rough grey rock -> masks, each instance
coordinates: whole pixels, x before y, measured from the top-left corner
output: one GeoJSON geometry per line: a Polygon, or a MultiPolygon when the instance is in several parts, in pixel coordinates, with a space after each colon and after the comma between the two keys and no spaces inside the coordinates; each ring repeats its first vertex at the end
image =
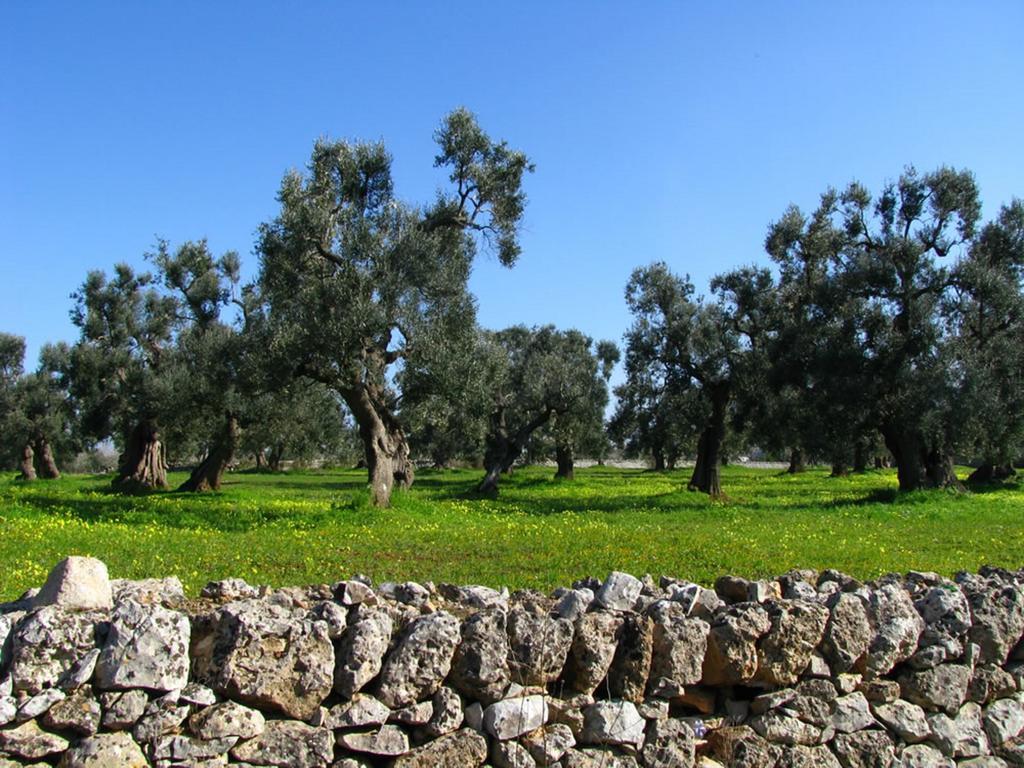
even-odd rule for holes
{"type": "Polygon", "coordinates": [[[146,768],[149,764],[142,750],[127,733],[120,732],[116,733],[99,733],[79,741],[65,753],[60,763],[60,768],[146,768]]]}
{"type": "Polygon", "coordinates": [[[1018,737],[1024,729],[1024,694],[1018,694],[1013,697],[1000,699],[989,706],[984,710],[983,722],[985,731],[990,743],[994,747],[999,747],[1013,739],[1018,737]]]}
{"type": "Polygon", "coordinates": [[[608,610],[627,611],[633,610],[643,588],[643,583],[635,577],[624,572],[612,571],[595,594],[595,602],[608,610]]]}
{"type": "Polygon", "coordinates": [[[816,603],[797,600],[768,601],[765,605],[771,626],[761,638],[757,647],[758,667],[754,678],[758,681],[770,685],[791,685],[796,683],[810,662],[812,654],[822,639],[830,614],[826,608],[816,603]]]}
{"type": "MultiPolygon", "coordinates": [[[[424,725],[430,720],[433,715],[434,706],[432,701],[425,701],[392,711],[389,717],[389,722],[398,723],[405,725],[414,726],[424,725]]],[[[479,702],[476,702],[466,710],[467,719],[469,715],[469,710],[474,707],[480,710],[480,716],[482,722],[482,708],[479,702]]]]}
{"type": "Polygon", "coordinates": [[[625,701],[600,701],[584,709],[584,726],[580,741],[587,744],[630,745],[639,748],[643,741],[646,722],[639,714],[634,703],[625,701]]]}
{"type": "Polygon", "coordinates": [[[60,736],[41,730],[34,720],[29,720],[14,728],[4,730],[0,730],[0,753],[5,752],[11,756],[23,758],[30,760],[36,760],[63,752],[68,748],[69,742],[60,736]]]}
{"type": "Polygon", "coordinates": [[[633,614],[626,614],[620,631],[615,655],[609,668],[607,677],[608,691],[611,697],[638,703],[644,699],[653,658],[653,622],[649,617],[633,614]]]}
{"type": "Polygon", "coordinates": [[[969,634],[970,641],[979,645],[981,650],[980,661],[984,663],[1004,664],[1024,633],[1024,592],[1019,584],[1008,583],[998,578],[987,578],[981,575],[960,575],[957,579],[970,605],[972,624],[969,634]]]}
{"type": "Polygon", "coordinates": [[[569,725],[561,724],[549,724],[528,733],[521,737],[520,742],[526,749],[536,764],[540,766],[549,766],[558,762],[569,748],[576,746],[576,740],[569,725]]]}
{"type": "Polygon", "coordinates": [[[834,703],[834,712],[831,719],[834,728],[837,733],[850,733],[861,730],[875,724],[875,719],[870,710],[868,702],[862,693],[858,691],[846,696],[837,698],[834,703]]]}
{"type": "Polygon", "coordinates": [[[843,768],[890,768],[895,758],[895,749],[893,741],[884,731],[872,730],[862,730],[848,734],[838,734],[832,743],[834,752],[843,768]]]}
{"type": "Polygon", "coordinates": [[[484,609],[467,618],[461,625],[461,640],[453,657],[449,679],[450,684],[469,699],[477,700],[486,705],[498,700],[504,693],[511,679],[508,661],[505,611],[497,609],[484,609]]]}
{"type": "Polygon", "coordinates": [[[145,710],[149,699],[143,690],[131,690],[123,692],[103,693],[99,696],[103,711],[101,723],[104,728],[111,730],[118,730],[130,728],[137,722],[145,710]]]}
{"type": "Polygon", "coordinates": [[[501,608],[507,605],[509,597],[508,589],[496,590],[489,587],[478,585],[471,585],[457,586],[443,583],[438,586],[438,591],[445,599],[478,609],[501,608]]]}
{"type": "Polygon", "coordinates": [[[182,702],[204,707],[210,706],[216,703],[216,696],[212,689],[206,686],[196,683],[188,683],[182,689],[178,699],[182,702]]]}
{"type": "Polygon", "coordinates": [[[491,745],[490,758],[494,768],[536,768],[537,763],[524,746],[514,741],[493,741],[491,745]]]}
{"type": "Polygon", "coordinates": [[[232,758],[237,761],[253,762],[260,765],[279,766],[283,768],[325,768],[334,758],[334,737],[330,731],[289,720],[273,720],[266,722],[265,730],[258,736],[238,743],[230,752],[232,758]]]}
{"type": "Polygon", "coordinates": [[[391,715],[391,709],[374,697],[367,694],[355,694],[350,701],[340,703],[332,707],[324,725],[329,729],[348,728],[363,728],[382,725],[388,721],[391,715]]]}
{"type": "Polygon", "coordinates": [[[794,745],[814,745],[823,741],[823,728],[807,722],[795,716],[787,713],[786,709],[775,709],[750,718],[747,723],[755,732],[769,741],[777,744],[794,745]]]}
{"type": "Polygon", "coordinates": [[[966,698],[971,676],[970,667],[958,664],[944,664],[931,669],[909,671],[898,677],[903,698],[930,711],[942,710],[951,715],[956,713],[966,698]]]}
{"type": "Polygon", "coordinates": [[[271,709],[299,719],[308,719],[331,692],[334,669],[334,648],[329,638],[326,624],[299,618],[276,606],[250,600],[226,605],[220,610],[212,642],[193,643],[192,656],[208,654],[212,679],[204,680],[218,693],[246,704],[271,709]]]}
{"type": "Polygon", "coordinates": [[[392,757],[404,754],[409,751],[409,744],[408,737],[402,729],[394,725],[385,725],[373,731],[342,733],[337,735],[337,744],[345,749],[355,752],[377,756],[392,757]]]}
{"type": "Polygon", "coordinates": [[[311,616],[314,620],[322,621],[327,625],[329,638],[333,641],[339,639],[347,628],[348,610],[334,601],[321,601],[314,606],[311,612],[311,616]]]}
{"type": "Polygon", "coordinates": [[[61,561],[51,570],[45,583],[33,600],[33,607],[57,605],[69,612],[84,611],[109,611],[113,606],[113,598],[110,580],[106,565],[96,558],[79,556],[70,556],[61,561]]]}
{"type": "Polygon", "coordinates": [[[580,616],[584,615],[594,599],[594,592],[587,588],[569,590],[559,598],[559,602],[555,605],[554,612],[561,618],[575,622],[580,616]]]}
{"type": "Polygon", "coordinates": [[[393,621],[386,611],[361,604],[349,621],[349,625],[339,644],[337,662],[334,672],[334,688],[343,698],[350,698],[371,680],[379,674],[393,631],[393,621]]]}
{"type": "Polygon", "coordinates": [[[257,710],[249,708],[235,702],[227,701],[202,709],[191,716],[188,721],[189,731],[200,740],[215,740],[235,737],[239,739],[251,739],[261,734],[265,728],[265,719],[262,713],[257,710]]]}
{"type": "Polygon", "coordinates": [[[93,694],[91,687],[87,685],[79,688],[72,692],[64,699],[51,706],[41,720],[42,725],[47,729],[70,732],[85,736],[92,735],[98,731],[102,713],[99,703],[93,694]]]}
{"type": "Polygon", "coordinates": [[[460,638],[460,625],[458,619],[446,612],[438,611],[415,620],[399,640],[395,648],[388,656],[383,666],[376,695],[385,705],[394,708],[410,705],[436,692],[449,672],[456,647],[460,638]]]}
{"type": "Polygon", "coordinates": [[[641,760],[645,768],[692,768],[694,763],[695,747],[693,731],[688,724],[679,719],[672,718],[654,721],[648,726],[641,754],[641,760]]]}
{"type": "Polygon", "coordinates": [[[177,733],[181,726],[189,715],[190,711],[188,706],[178,704],[176,695],[172,693],[151,701],[147,705],[141,717],[137,720],[132,729],[132,736],[137,742],[145,744],[154,744],[160,737],[177,733]]]}
{"type": "Polygon", "coordinates": [[[131,600],[126,600],[118,604],[111,615],[108,635],[96,665],[96,686],[102,689],[146,688],[157,691],[169,691],[183,688],[188,683],[189,663],[190,622],[184,614],[156,605],[143,606],[131,600]]]}
{"type": "Polygon", "coordinates": [[[606,676],[615,654],[618,634],[624,621],[620,615],[606,611],[596,611],[582,615],[575,623],[574,636],[566,664],[565,675],[570,690],[585,693],[592,693],[606,676]]]}
{"type": "Polygon", "coordinates": [[[461,699],[453,689],[443,685],[433,696],[433,710],[431,718],[425,725],[423,730],[429,737],[434,738],[453,732],[463,725],[464,713],[461,699]]]}
{"type": "Polygon", "coordinates": [[[150,578],[138,580],[120,579],[114,579],[110,581],[115,605],[123,600],[130,599],[143,605],[160,604],[169,607],[180,604],[185,598],[183,585],[178,577],[172,576],[163,578],[150,578]]]}
{"type": "Polygon", "coordinates": [[[45,688],[52,687],[67,671],[96,646],[96,623],[104,618],[104,614],[84,612],[70,612],[57,605],[49,605],[35,610],[22,619],[11,633],[10,665],[9,670],[14,690],[34,695],[45,688]]]}
{"type": "Polygon", "coordinates": [[[545,724],[548,719],[548,706],[544,696],[540,695],[525,696],[525,697],[504,699],[488,706],[484,711],[483,726],[485,731],[498,740],[506,740],[516,738],[545,724]]]}
{"type": "Polygon", "coordinates": [[[65,690],[72,690],[85,684],[93,678],[101,651],[99,648],[93,648],[75,662],[58,678],[57,686],[65,690]]]}
{"type": "Polygon", "coordinates": [[[183,735],[167,735],[157,739],[151,749],[151,755],[158,762],[162,760],[186,764],[190,766],[201,765],[206,761],[215,760],[219,761],[221,765],[227,765],[227,753],[238,741],[238,737],[228,737],[216,739],[205,740],[183,735]]]}
{"type": "Polygon", "coordinates": [[[754,678],[758,665],[757,641],[771,628],[771,622],[764,607],[755,603],[740,603],[731,606],[717,616],[710,629],[707,648],[703,664],[703,682],[707,685],[725,685],[745,683],[754,678]]]}
{"type": "Polygon", "coordinates": [[[904,741],[910,744],[918,743],[927,739],[931,732],[927,720],[925,711],[919,706],[902,699],[898,699],[889,703],[876,704],[872,709],[878,721],[904,741]]]}
{"type": "Polygon", "coordinates": [[[391,768],[435,768],[442,766],[473,768],[482,764],[487,758],[487,741],[483,736],[468,728],[464,728],[451,734],[447,734],[395,759],[391,768]]]}
{"type": "Polygon", "coordinates": [[[931,645],[947,638],[960,638],[970,630],[972,623],[969,603],[966,597],[954,583],[943,581],[941,584],[930,588],[914,601],[915,606],[925,622],[925,628],[919,643],[923,646],[931,645]]]}
{"type": "Polygon", "coordinates": [[[66,694],[62,690],[56,689],[47,689],[26,700],[19,708],[15,719],[20,722],[36,718],[48,711],[50,707],[66,698],[66,694]]]}
{"type": "Polygon", "coordinates": [[[906,747],[900,755],[902,768],[955,768],[955,762],[950,758],[943,755],[941,751],[929,745],[923,744],[918,744],[906,747]]]}
{"type": "Polygon", "coordinates": [[[509,652],[508,659],[512,680],[522,685],[544,685],[558,678],[561,673],[573,639],[573,624],[567,620],[554,618],[542,613],[535,613],[517,605],[509,611],[507,627],[509,652]]]}
{"type": "Polygon", "coordinates": [[[648,689],[651,695],[668,698],[682,695],[685,687],[698,684],[702,678],[704,660],[708,645],[709,625],[701,619],[687,617],[681,604],[669,601],[662,601],[653,605],[649,612],[652,622],[652,650],[648,689]]]}
{"type": "Polygon", "coordinates": [[[1018,690],[1018,686],[1012,675],[1000,667],[988,664],[979,664],[974,669],[968,690],[968,699],[983,705],[1000,698],[1005,698],[1011,696],[1018,690]]]}
{"type": "Polygon", "coordinates": [[[868,675],[881,676],[888,673],[898,664],[910,658],[917,649],[919,638],[924,628],[924,622],[914,606],[908,593],[900,584],[886,583],[879,586],[870,593],[869,612],[874,628],[874,634],[864,661],[864,670],[868,675]]]}
{"type": "Polygon", "coordinates": [[[229,578],[208,583],[200,590],[200,596],[211,600],[234,601],[259,598],[262,592],[260,588],[249,584],[242,578],[229,578]]]}

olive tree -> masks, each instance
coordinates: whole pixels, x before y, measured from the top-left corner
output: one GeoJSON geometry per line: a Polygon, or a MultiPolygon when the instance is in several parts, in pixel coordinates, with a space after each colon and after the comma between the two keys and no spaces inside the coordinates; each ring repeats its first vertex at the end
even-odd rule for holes
{"type": "MultiPolygon", "coordinates": [[[[359,427],[365,453],[374,505],[387,506],[394,486],[409,486],[414,475],[406,433],[398,417],[393,375],[396,365],[439,345],[475,323],[475,306],[466,286],[479,241],[493,246],[502,264],[512,266],[519,255],[517,234],[524,208],[523,173],[533,169],[525,155],[489,138],[469,111],[459,108],[445,117],[435,135],[439,149],[434,166],[448,169],[451,187],[426,206],[413,206],[395,196],[389,155],[382,143],[317,140],[306,172],[293,171],[286,174],[279,190],[280,214],[261,227],[258,248],[262,260],[258,286],[268,309],[269,353],[292,363],[294,373],[325,383],[344,400],[359,427]]],[[[452,355],[466,352],[448,345],[452,355]]]]}

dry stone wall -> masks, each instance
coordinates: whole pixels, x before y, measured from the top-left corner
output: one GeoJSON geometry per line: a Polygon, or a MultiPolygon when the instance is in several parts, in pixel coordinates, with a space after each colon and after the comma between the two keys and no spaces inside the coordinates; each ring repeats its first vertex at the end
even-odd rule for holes
{"type": "Polygon", "coordinates": [[[1024,573],[988,568],[950,580],[927,572],[887,577],[865,584],[836,571],[796,571],[762,582],[723,576],[712,589],[675,579],[639,579],[621,572],[546,594],[430,584],[373,584],[362,578],[306,588],[268,589],[233,580],[210,583],[198,599],[187,599],[178,580],[112,581],[101,561],[76,557],[60,562],[41,589],[0,607],[0,766],[45,764],[65,766],[265,766],[335,768],[464,766],[594,768],[790,767],[919,768],[1024,766],[1024,573]]]}

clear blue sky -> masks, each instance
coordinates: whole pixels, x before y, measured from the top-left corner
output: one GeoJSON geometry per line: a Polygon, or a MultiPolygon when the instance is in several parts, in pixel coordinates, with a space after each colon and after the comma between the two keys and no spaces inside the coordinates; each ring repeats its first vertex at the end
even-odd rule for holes
{"type": "Polygon", "coordinates": [[[0,7],[0,329],[27,337],[31,368],[43,341],[76,338],[68,318],[69,298],[89,270],[124,261],[139,265],[158,235],[173,242],[207,236],[215,251],[239,250],[251,276],[255,228],[276,213],[275,193],[284,170],[304,165],[316,136],[384,139],[394,155],[398,194],[411,201],[427,201],[444,179],[432,168],[432,133],[445,111],[466,104],[489,132],[528,152],[538,169],[526,182],[529,196],[521,263],[511,272],[484,258],[472,277],[483,325],[501,327],[518,322],[577,327],[596,337],[620,340],[630,320],[621,295],[632,268],[658,259],[691,276],[701,289],[715,272],[765,258],[761,247],[766,227],[791,201],[811,209],[824,188],[858,179],[874,190],[909,163],[927,171],[943,163],[975,171],[989,217],[1012,196],[1024,196],[1023,2],[752,2],[278,3],[236,2],[55,3],[7,0],[0,7]]]}

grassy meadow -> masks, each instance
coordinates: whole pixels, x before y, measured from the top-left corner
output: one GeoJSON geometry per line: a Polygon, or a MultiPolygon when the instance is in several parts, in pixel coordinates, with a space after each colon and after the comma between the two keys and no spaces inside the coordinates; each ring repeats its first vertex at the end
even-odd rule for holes
{"type": "Polygon", "coordinates": [[[599,467],[578,470],[574,482],[553,481],[551,468],[532,467],[504,479],[499,499],[474,498],[472,492],[479,470],[421,471],[413,490],[395,495],[392,509],[376,510],[368,507],[365,471],[345,470],[272,474],[228,474],[222,492],[203,495],[167,493],[130,498],[109,493],[107,476],[74,476],[29,484],[0,479],[0,600],[15,598],[27,588],[41,585],[53,563],[70,554],[88,554],[104,559],[113,577],[179,576],[193,595],[208,581],[231,576],[276,586],[331,582],[362,572],[376,580],[426,580],[549,589],[588,575],[603,576],[612,569],[673,575],[707,584],[726,572],[752,577],[774,575],[795,567],[838,568],[862,578],[911,569],[932,570],[948,575],[988,564],[1017,568],[1024,565],[1024,491],[1019,484],[963,494],[930,491],[900,496],[893,470],[835,479],[822,469],[791,476],[776,470],[729,467],[723,471],[724,502],[686,491],[687,469],[669,473],[599,467]]]}

